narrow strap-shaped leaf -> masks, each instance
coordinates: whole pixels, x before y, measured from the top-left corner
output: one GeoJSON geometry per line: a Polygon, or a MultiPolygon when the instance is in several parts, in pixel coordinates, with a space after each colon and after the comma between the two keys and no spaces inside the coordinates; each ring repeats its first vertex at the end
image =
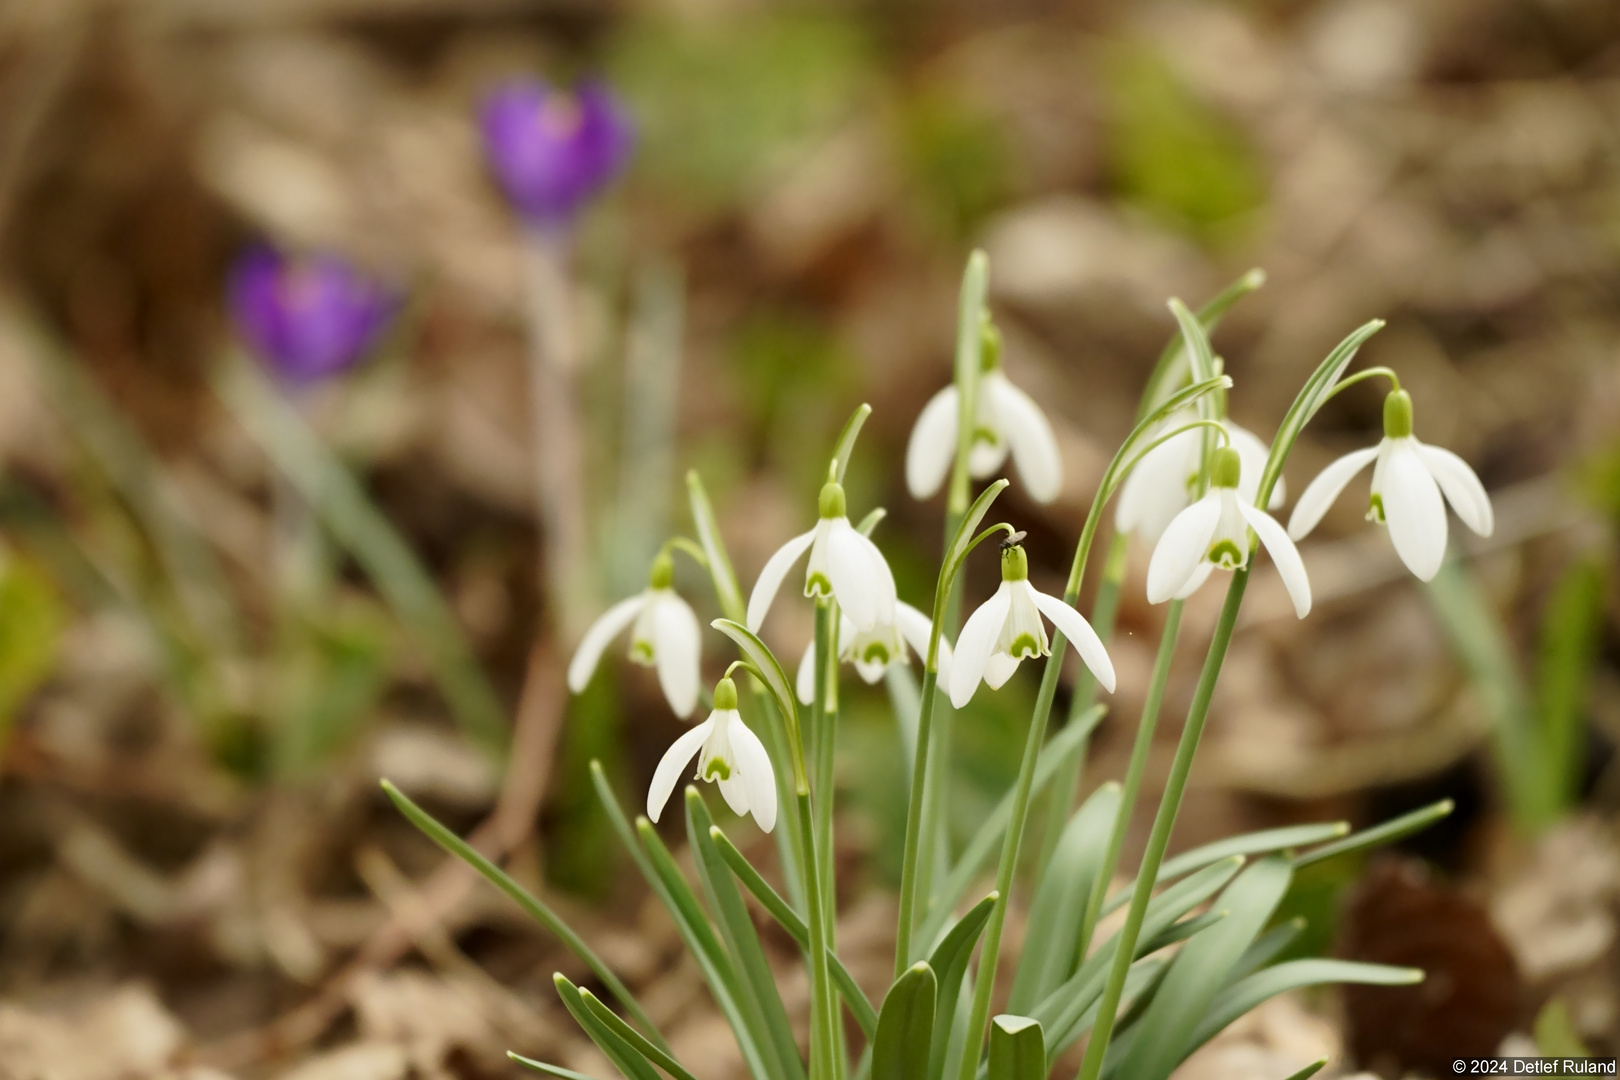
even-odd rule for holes
{"type": "Polygon", "coordinates": [[[950,1038],[956,1018],[956,1009],[972,952],[999,897],[997,893],[991,892],[963,915],[933,950],[928,963],[936,973],[937,985],[936,1022],[929,1063],[929,1077],[942,1076],[948,1054],[950,1038]]]}
{"type": "Polygon", "coordinates": [[[739,1003],[756,1018],[770,1049],[775,1053],[783,1075],[798,1080],[805,1074],[793,1033],[774,978],[753,924],[732,875],[711,837],[713,824],[701,794],[690,784],[684,791],[689,842],[697,856],[697,867],[703,887],[717,918],[716,923],[749,991],[739,1003]]]}
{"type": "Polygon", "coordinates": [[[616,1032],[605,1025],[589,1010],[575,985],[559,972],[554,977],[554,984],[565,1007],[584,1031],[628,1080],[661,1080],[652,1064],[616,1032]]]}
{"type": "Polygon", "coordinates": [[[835,444],[833,459],[835,463],[836,478],[839,483],[843,482],[850,457],[861,430],[872,409],[869,404],[863,403],[855,411],[846,423],[835,444]]]}
{"type": "MultiPolygon", "coordinates": [[[[759,873],[716,825],[710,829],[710,834],[720,855],[740,881],[803,950],[809,949],[810,934],[805,922],[759,873]]],[[[829,950],[827,956],[831,975],[862,1032],[869,1040],[875,1031],[878,1014],[836,954],[829,950]]]]}
{"type": "Polygon", "coordinates": [[[1296,916],[1273,927],[1262,934],[1254,941],[1233,966],[1228,978],[1229,983],[1234,982],[1265,967],[1297,940],[1307,924],[1305,918],[1296,916]]]}
{"type": "Polygon", "coordinates": [[[667,1043],[635,998],[608,966],[571,928],[542,901],[535,897],[491,861],[413,802],[388,780],[382,780],[382,789],[404,816],[445,851],[463,860],[504,893],[529,915],[555,935],[603,984],[634,1017],[653,1042],[667,1050],[667,1043]]]}
{"type": "Polygon", "coordinates": [[[581,988],[577,992],[583,1003],[602,1024],[610,1029],[639,1054],[678,1080],[697,1080],[694,1076],[671,1055],[649,1042],[595,996],[589,989],[581,988]]]}
{"type": "MultiPolygon", "coordinates": [[[[1120,1014],[1125,1017],[1138,1009],[1150,997],[1162,978],[1169,963],[1166,958],[1151,956],[1135,962],[1128,972],[1120,1002],[1120,1014]]],[[[1094,1027],[1101,1002],[1101,981],[1099,978],[1097,992],[1091,995],[1085,1008],[1070,1025],[1066,1034],[1060,1039],[1055,1037],[1048,1041],[1048,1055],[1050,1063],[1081,1035],[1094,1027]]]]}
{"type": "MultiPolygon", "coordinates": [[[[939,896],[923,923],[919,936],[919,941],[928,942],[938,937],[951,913],[966,893],[1000,843],[1010,820],[1014,794],[1010,789],[983,822],[965,847],[957,863],[951,870],[940,890],[939,896]]],[[[1106,713],[1106,706],[1098,704],[1053,736],[1041,751],[1034,778],[1031,797],[1044,790],[1071,750],[1090,734],[1106,713]]]]}
{"type": "Polygon", "coordinates": [[[1305,959],[1278,964],[1240,980],[1224,990],[1209,1006],[1195,1028],[1183,1054],[1189,1054],[1201,1046],[1230,1023],[1272,997],[1289,990],[1315,985],[1341,983],[1394,986],[1415,984],[1423,980],[1425,974],[1419,969],[1328,959],[1305,959]]]}
{"type": "Polygon", "coordinates": [[[992,1020],[989,1045],[988,1080],[1045,1080],[1047,1073],[1046,1053],[1043,1033],[1039,1022],[1030,1017],[1002,1014],[992,1020]]]}
{"type": "Polygon", "coordinates": [[[1292,879],[1291,862],[1283,856],[1270,856],[1253,864],[1238,876],[1215,903],[1230,914],[1217,925],[1189,940],[1176,956],[1167,975],[1139,1023],[1142,1032],[1120,1066],[1121,1074],[1136,1080],[1165,1080],[1184,1056],[1199,1018],[1230,979],[1233,967],[1263,929],[1292,879]]]}
{"type": "Polygon", "coordinates": [[[1286,1080],[1309,1080],[1328,1064],[1328,1058],[1321,1058],[1290,1075],[1286,1080]]]}
{"type": "Polygon", "coordinates": [[[597,1080],[589,1075],[525,1057],[514,1052],[508,1051],[507,1056],[510,1060],[525,1067],[543,1074],[565,1080],[597,1080]]]}
{"type": "Polygon", "coordinates": [[[934,1028],[937,984],[934,972],[927,962],[919,961],[908,969],[891,987],[880,1010],[872,1057],[872,1075],[887,1080],[925,1080],[934,1028]]]}
{"type": "MultiPolygon", "coordinates": [[[[1151,412],[1174,388],[1182,376],[1180,361],[1185,351],[1185,338],[1178,332],[1167,344],[1161,353],[1144,389],[1139,406],[1139,418],[1151,412]]],[[[1212,334],[1228,309],[1241,298],[1261,286],[1266,278],[1264,271],[1257,268],[1249,270],[1199,309],[1197,317],[1206,334],[1212,334]]]]}
{"type": "MultiPolygon", "coordinates": [[[[1192,849],[1164,862],[1156,879],[1156,884],[1163,884],[1229,857],[1263,855],[1292,849],[1344,836],[1350,830],[1347,823],[1337,822],[1284,827],[1233,836],[1192,849]]],[[[1105,913],[1113,911],[1128,901],[1132,886],[1126,886],[1111,895],[1101,909],[1105,913]]]]}
{"type": "MultiPolygon", "coordinates": [[[[797,744],[802,744],[796,693],[779,661],[761,639],[739,622],[728,619],[717,619],[710,624],[734,641],[745,659],[764,683],[783,719],[790,739],[797,744]]],[[[808,777],[802,773],[803,763],[801,755],[795,753],[789,755],[794,771],[795,792],[809,793],[808,777]]]]}
{"type": "Polygon", "coordinates": [[[741,623],[746,618],[746,603],[709,499],[699,474],[693,469],[687,473],[686,479],[691,513],[699,542],[705,552],[709,570],[721,609],[727,617],[741,623]]]}
{"type": "Polygon", "coordinates": [[[1444,799],[1375,827],[1355,833],[1296,857],[1293,864],[1296,870],[1333,857],[1390,843],[1419,831],[1448,816],[1455,808],[1451,799],[1444,799]]]}

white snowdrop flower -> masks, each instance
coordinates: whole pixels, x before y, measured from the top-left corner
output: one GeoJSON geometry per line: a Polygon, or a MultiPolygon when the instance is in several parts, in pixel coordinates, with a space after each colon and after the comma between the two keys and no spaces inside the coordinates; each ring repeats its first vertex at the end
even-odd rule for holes
{"type": "Polygon", "coordinates": [[[1153,552],[1148,571],[1147,596],[1151,604],[1190,597],[1216,568],[1231,571],[1246,567],[1250,552],[1249,530],[1254,530],[1276,565],[1299,618],[1303,618],[1311,608],[1310,586],[1300,556],[1285,531],[1269,514],[1257,509],[1241,492],[1243,463],[1239,450],[1221,446],[1211,456],[1210,489],[1203,497],[1177,514],[1164,531],[1153,552]]]}
{"type": "Polygon", "coordinates": [[[743,722],[737,709],[737,691],[731,678],[721,678],[713,693],[714,708],[709,717],[676,740],[658,764],[650,786],[647,805],[648,817],[656,824],[684,769],[696,754],[698,761],[696,779],[715,781],[729,807],[740,816],[751,814],[761,829],[769,833],[774,827],[777,810],[777,793],[773,768],[768,754],[758,736],[743,722]]]}
{"type": "Polygon", "coordinates": [[[815,528],[786,542],[766,563],[752,591],[747,610],[747,627],[756,634],[788,571],[808,549],[809,553],[804,590],[805,597],[834,599],[859,632],[868,632],[880,625],[894,623],[897,592],[891,571],[876,544],[852,526],[847,517],[844,491],[838,483],[830,481],[822,489],[819,499],[820,518],[815,528]]]}
{"type": "Polygon", "coordinates": [[[588,628],[568,666],[567,681],[570,691],[580,693],[589,682],[608,643],[628,627],[632,627],[629,658],[639,664],[655,667],[664,693],[673,710],[682,717],[690,716],[696,707],[700,685],[701,629],[693,609],[673,589],[673,561],[666,550],[655,558],[649,576],[649,585],[643,592],[613,605],[588,628]]]}
{"type": "MultiPolygon", "coordinates": [[[[1141,456],[1122,485],[1116,511],[1116,528],[1122,532],[1135,532],[1149,544],[1156,544],[1173,518],[1192,502],[1198,482],[1205,429],[1196,427],[1169,438],[1141,456]]],[[[1252,505],[1270,451],[1266,444],[1254,434],[1227,419],[1218,422],[1241,459],[1243,476],[1237,494],[1252,505]]],[[[1162,434],[1195,422],[1199,415],[1193,410],[1182,410],[1167,418],[1159,430],[1162,434]]],[[[1268,502],[1268,509],[1276,510],[1285,503],[1285,488],[1279,479],[1268,502]]]]}
{"type": "Polygon", "coordinates": [[[948,683],[953,706],[960,709],[971,700],[981,680],[993,689],[1001,688],[1023,659],[1051,654],[1042,618],[1043,614],[1076,648],[1081,658],[1106,690],[1113,692],[1116,680],[1113,666],[1104,645],[1087,620],[1064,600],[1036,591],[1028,580],[1028,560],[1022,546],[1011,546],[1002,552],[1002,583],[994,595],[971,614],[959,633],[948,683]]]}
{"type": "Polygon", "coordinates": [[[1495,527],[1491,502],[1477,475],[1459,456],[1447,450],[1420,442],[1413,434],[1412,400],[1405,390],[1394,390],[1385,398],[1383,438],[1377,446],[1351,452],[1327,466],[1303,492],[1290,519],[1288,533],[1297,540],[1310,533],[1349,481],[1369,463],[1374,463],[1367,519],[1387,524],[1390,537],[1401,560],[1420,580],[1431,581],[1440,568],[1447,545],[1446,501],[1475,534],[1488,537],[1495,527]]]}
{"type": "MultiPolygon", "coordinates": [[[[841,662],[852,663],[863,680],[869,684],[877,683],[891,665],[908,663],[908,647],[926,660],[931,632],[931,617],[903,602],[897,602],[894,622],[887,624],[880,624],[865,632],[858,631],[847,617],[841,617],[837,653],[841,662]]],[[[805,651],[797,672],[796,689],[801,703],[808,705],[814,702],[816,648],[813,640],[805,651]]],[[[952,654],[950,643],[941,637],[938,659],[938,678],[942,684],[947,680],[952,654]]]]}
{"type": "MultiPolygon", "coordinates": [[[[1033,399],[1010,381],[1000,369],[998,348],[985,348],[985,369],[978,382],[973,441],[968,460],[969,475],[981,480],[997,473],[1010,452],[1025,490],[1039,503],[1055,500],[1062,487],[1062,459],[1050,421],[1033,399]]],[[[907,448],[906,473],[908,488],[914,498],[926,499],[940,489],[955,460],[958,431],[959,393],[954,383],[939,391],[924,407],[912,431],[907,448]]]]}

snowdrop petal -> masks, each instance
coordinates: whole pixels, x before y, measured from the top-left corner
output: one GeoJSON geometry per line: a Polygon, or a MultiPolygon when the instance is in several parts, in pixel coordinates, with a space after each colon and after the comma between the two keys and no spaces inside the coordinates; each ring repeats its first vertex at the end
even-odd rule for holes
{"type": "Polygon", "coordinates": [[[607,645],[633,622],[649,598],[645,592],[614,604],[588,628],[570,662],[567,673],[567,685],[572,692],[579,693],[585,688],[594,672],[607,645]]]}
{"type": "Polygon", "coordinates": [[[1443,494],[1463,522],[1478,535],[1490,536],[1494,530],[1494,516],[1490,499],[1476,473],[1464,460],[1454,453],[1443,448],[1419,443],[1414,438],[1413,443],[1419,457],[1437,482],[1443,494]]]}
{"type": "Polygon", "coordinates": [[[858,547],[864,550],[876,588],[875,596],[876,616],[875,623],[887,625],[894,623],[897,600],[897,591],[891,570],[881,551],[870,538],[851,527],[850,532],[858,547]]]}
{"type": "Polygon", "coordinates": [[[1162,603],[1176,595],[1198,568],[1207,553],[1221,514],[1221,502],[1214,491],[1180,512],[1170,523],[1154,548],[1148,571],[1147,596],[1150,603],[1162,603]]]}
{"type": "Polygon", "coordinates": [[[1351,479],[1379,456],[1379,446],[1374,446],[1346,454],[1330,464],[1312,480],[1300,497],[1290,518],[1287,531],[1292,540],[1299,540],[1312,531],[1351,479]]]}
{"type": "Polygon", "coordinates": [[[673,710],[682,717],[689,717],[697,706],[701,676],[701,629],[695,614],[687,602],[671,591],[655,596],[653,618],[654,656],[660,684],[673,710]]]}
{"type": "Polygon", "coordinates": [[[814,698],[816,645],[813,639],[806,648],[796,674],[795,683],[796,694],[801,704],[808,706],[813,704],[814,698]]]}
{"type": "Polygon", "coordinates": [[[1077,610],[1059,598],[1038,592],[1029,586],[1035,605],[1075,647],[1082,660],[1105,689],[1113,693],[1116,683],[1115,671],[1103,642],[1089,623],[1077,610]]]}
{"type": "Polygon", "coordinates": [[[980,391],[990,395],[1002,435],[1010,447],[1014,463],[1026,491],[1036,502],[1049,503],[1057,497],[1062,488],[1062,465],[1060,452],[1050,421],[1034,400],[998,371],[985,376],[980,391]]]}
{"type": "MultiPolygon", "coordinates": [[[[1242,469],[1239,487],[1240,495],[1249,503],[1253,504],[1270,452],[1268,445],[1251,432],[1237,424],[1228,421],[1223,425],[1230,440],[1230,444],[1239,454],[1242,469]]],[[[1268,509],[1274,510],[1280,508],[1287,501],[1284,480],[1280,476],[1268,500],[1268,509]]]]}
{"type": "MultiPolygon", "coordinates": [[[[908,604],[901,602],[896,604],[895,623],[901,636],[922,661],[926,663],[932,630],[932,618],[908,604]]],[[[941,635],[937,660],[937,684],[949,687],[949,675],[952,658],[951,644],[941,635]]]]}
{"type": "Polygon", "coordinates": [[[995,594],[971,614],[959,634],[948,683],[953,707],[962,708],[972,698],[986,670],[986,666],[1011,606],[1011,594],[1008,583],[1004,582],[995,594]]]}
{"type": "Polygon", "coordinates": [[[686,768],[715,727],[716,720],[712,714],[708,719],[692,728],[679,737],[666,752],[656,769],[649,789],[647,812],[651,821],[657,823],[664,807],[686,768]]]}
{"type": "Polygon", "coordinates": [[[984,479],[1000,471],[1008,455],[1009,445],[1006,440],[998,436],[994,443],[976,441],[970,450],[968,463],[970,476],[976,479],[984,479]]]}
{"type": "Polygon", "coordinates": [[[777,791],[772,763],[764,746],[756,734],[739,719],[733,722],[731,730],[732,749],[736,762],[736,773],[746,791],[748,807],[760,829],[768,834],[774,827],[777,814],[777,791]]]}
{"type": "Polygon", "coordinates": [[[751,594],[747,611],[747,624],[749,629],[756,633],[789,570],[810,547],[816,536],[816,529],[807,532],[788,541],[772,555],[762,570],[751,594]]]}
{"type": "Polygon", "coordinates": [[[1005,653],[993,653],[988,659],[983,674],[983,682],[993,690],[1000,689],[1017,670],[1020,661],[1005,653]]]}
{"type": "Polygon", "coordinates": [[[1436,575],[1444,557],[1447,539],[1447,521],[1440,491],[1423,460],[1405,439],[1395,442],[1383,463],[1381,498],[1391,539],[1400,558],[1420,580],[1429,581],[1436,575]]]}
{"type": "Polygon", "coordinates": [[[1247,524],[1254,530],[1276,566],[1295,608],[1297,617],[1304,618],[1311,608],[1312,600],[1309,581],[1299,553],[1283,528],[1271,516],[1240,499],[1237,504],[1247,524]]]}
{"type": "Polygon", "coordinates": [[[882,581],[867,550],[860,544],[861,536],[843,517],[832,521],[827,534],[827,569],[836,602],[859,631],[871,630],[878,620],[882,581]]]}
{"type": "Polygon", "coordinates": [[[738,816],[746,816],[750,811],[747,786],[740,767],[724,778],[717,778],[715,782],[730,809],[738,816]]]}
{"type": "Polygon", "coordinates": [[[1123,531],[1136,531],[1148,544],[1156,544],[1171,521],[1188,503],[1187,477],[1196,471],[1200,435],[1195,431],[1176,436],[1146,452],[1128,474],[1120,491],[1120,502],[1116,514],[1116,527],[1123,531]]]}
{"type": "Polygon", "coordinates": [[[1200,564],[1184,585],[1171,598],[1178,600],[1186,600],[1196,593],[1199,588],[1206,582],[1215,569],[1214,564],[1206,561],[1200,564]]]}
{"type": "Polygon", "coordinates": [[[910,493],[916,499],[926,499],[939,490],[949,472],[954,460],[958,422],[959,398],[955,385],[949,385],[933,396],[919,415],[908,442],[905,466],[907,486],[910,493]]]}

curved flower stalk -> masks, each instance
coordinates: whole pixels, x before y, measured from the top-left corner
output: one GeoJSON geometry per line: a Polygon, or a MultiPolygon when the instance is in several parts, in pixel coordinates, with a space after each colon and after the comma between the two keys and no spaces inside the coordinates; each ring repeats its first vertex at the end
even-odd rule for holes
{"type": "MultiPolygon", "coordinates": [[[[981,351],[983,370],[976,384],[973,443],[968,458],[969,475],[982,480],[998,472],[1010,453],[1026,490],[1037,502],[1049,503],[1059,495],[1062,483],[1061,457],[1050,422],[1037,403],[1003,374],[999,361],[999,339],[991,332],[981,351]]],[[[961,391],[954,382],[934,395],[920,413],[909,440],[906,458],[907,487],[914,498],[927,499],[940,489],[956,459],[961,391]]]]}
{"type": "Polygon", "coordinates": [[[660,685],[673,710],[683,718],[691,715],[697,704],[701,672],[701,630],[693,608],[673,590],[673,559],[666,548],[653,560],[647,589],[612,606],[587,629],[569,665],[566,678],[570,690],[578,694],[587,686],[608,643],[630,626],[631,634],[629,657],[635,663],[656,668],[660,685]]]}
{"type": "Polygon", "coordinates": [[[768,833],[774,828],[777,811],[777,792],[773,767],[761,741],[740,717],[736,687],[730,677],[723,677],[714,689],[714,708],[709,717],[676,740],[660,761],[650,785],[647,806],[648,817],[656,824],[684,769],[694,756],[698,757],[697,779],[715,781],[728,805],[738,816],[752,815],[761,829],[768,833]]]}
{"type": "Polygon", "coordinates": [[[811,598],[833,598],[858,631],[864,633],[895,622],[896,590],[891,570],[877,546],[848,521],[844,488],[835,480],[829,479],[820,492],[817,527],[786,542],[767,562],[756,582],[747,607],[747,627],[757,632],[790,568],[808,551],[804,596],[811,598]]]}
{"type": "MultiPolygon", "coordinates": [[[[876,684],[892,665],[909,663],[908,647],[926,661],[930,645],[931,621],[928,615],[903,602],[896,602],[894,621],[877,625],[867,631],[858,631],[847,617],[841,617],[837,651],[840,661],[853,664],[861,678],[868,684],[876,684]]],[[[796,692],[801,704],[812,705],[815,685],[816,647],[813,641],[806,649],[796,674],[796,692]]],[[[952,653],[950,645],[942,637],[939,645],[938,670],[941,681],[948,677],[952,653]]]]}
{"type": "Polygon", "coordinates": [[[281,380],[295,386],[306,386],[340,372],[357,362],[374,346],[398,310],[398,299],[384,286],[341,257],[330,253],[298,257],[261,244],[242,255],[231,270],[227,289],[230,312],[238,330],[253,353],[281,380]]]}
{"type": "Polygon", "coordinates": [[[611,91],[602,83],[586,82],[571,94],[536,79],[516,79],[499,87],[483,102],[480,118],[488,164],[514,208],[532,225],[553,227],[570,223],[587,204],[617,177],[628,161],[633,142],[632,129],[627,114],[611,91]]]}
{"type": "MultiPolygon", "coordinates": [[[[1124,480],[1116,513],[1116,528],[1121,532],[1136,532],[1145,542],[1156,545],[1173,519],[1194,501],[1198,487],[1204,432],[1193,426],[1199,419],[1195,410],[1181,410],[1167,419],[1159,430],[1167,432],[1188,428],[1146,451],[1124,480]]],[[[1241,460],[1244,470],[1237,494],[1252,506],[1270,450],[1260,438],[1228,419],[1215,421],[1241,460]]],[[[1268,510],[1278,510],[1285,502],[1284,486],[1279,480],[1268,501],[1268,510]]]]}
{"type": "Polygon", "coordinates": [[[960,633],[948,683],[953,707],[960,708],[969,703],[981,680],[995,690],[1005,683],[1023,659],[1051,654],[1042,618],[1044,614],[1071,643],[1102,686],[1112,693],[1115,687],[1115,672],[1105,647],[1087,620],[1064,600],[1036,591],[1028,580],[1028,558],[1022,547],[1014,541],[1002,551],[1002,583],[996,593],[969,616],[960,633]]]}
{"type": "Polygon", "coordinates": [[[1241,452],[1233,447],[1219,447],[1211,457],[1209,493],[1176,515],[1165,530],[1154,551],[1148,571],[1147,595],[1151,604],[1190,597],[1217,568],[1231,572],[1248,566],[1250,552],[1249,529],[1255,532],[1277,566],[1298,616],[1303,619],[1311,607],[1310,586],[1300,556],[1282,526],[1243,495],[1241,483],[1243,467],[1241,452]]]}
{"type": "Polygon", "coordinates": [[[1447,545],[1446,501],[1473,532],[1488,537],[1495,528],[1491,502],[1475,471],[1454,452],[1420,442],[1414,435],[1411,395],[1397,387],[1386,396],[1384,410],[1384,437],[1377,446],[1351,452],[1327,466],[1303,492],[1289,522],[1288,533],[1296,541],[1311,532],[1350,480],[1371,462],[1374,466],[1367,519],[1388,526],[1390,538],[1401,560],[1420,580],[1431,581],[1439,570],[1447,545]]]}

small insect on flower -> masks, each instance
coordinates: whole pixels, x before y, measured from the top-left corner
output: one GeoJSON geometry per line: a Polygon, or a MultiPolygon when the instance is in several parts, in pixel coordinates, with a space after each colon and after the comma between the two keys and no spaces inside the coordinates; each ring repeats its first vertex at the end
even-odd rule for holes
{"type": "Polygon", "coordinates": [[[1148,570],[1147,597],[1152,604],[1190,597],[1216,569],[1231,571],[1247,567],[1250,554],[1249,529],[1253,530],[1274,560],[1299,618],[1304,618],[1311,608],[1310,585],[1300,556],[1280,524],[1242,495],[1241,487],[1242,459],[1239,451],[1231,447],[1219,447],[1211,456],[1209,492],[1171,520],[1154,550],[1148,570]]]}
{"type": "Polygon", "coordinates": [[[398,308],[396,295],[338,255],[327,253],[304,256],[287,255],[264,244],[250,249],[235,262],[228,280],[228,304],[235,326],[252,352],[285,383],[305,386],[342,371],[362,358],[382,335],[398,308]]]}
{"type": "Polygon", "coordinates": [[[673,560],[666,549],[655,558],[649,576],[649,585],[644,591],[612,606],[587,629],[566,672],[569,690],[579,694],[589,682],[608,643],[627,627],[632,627],[629,657],[634,663],[655,667],[664,693],[673,710],[682,717],[690,716],[697,704],[701,673],[701,631],[695,612],[673,589],[673,560]]]}
{"type": "MultiPolygon", "coordinates": [[[[1026,491],[1038,502],[1047,503],[1056,498],[1062,487],[1062,461],[1052,426],[1043,411],[1027,393],[1013,384],[1001,370],[999,339],[992,337],[983,350],[983,372],[977,384],[976,411],[968,468],[970,475],[980,480],[998,472],[1010,452],[1026,491]]],[[[957,447],[960,392],[954,383],[939,391],[923,408],[910,436],[906,458],[907,486],[914,499],[926,499],[940,489],[954,462],[957,447]]]]}
{"type": "Polygon", "coordinates": [[[822,488],[818,503],[820,517],[815,528],[788,541],[765,563],[747,605],[747,628],[757,632],[789,570],[805,552],[809,552],[804,591],[805,597],[833,598],[858,631],[864,633],[895,622],[896,589],[891,570],[876,545],[848,522],[843,486],[830,480],[822,488]]]}
{"type": "Polygon", "coordinates": [[[571,94],[535,79],[518,79],[500,86],[484,102],[480,116],[487,159],[495,176],[516,210],[532,224],[543,226],[566,225],[621,172],[628,161],[633,141],[631,125],[622,105],[605,85],[588,81],[571,94]]]}
{"type": "Polygon", "coordinates": [[[948,683],[953,707],[962,708],[973,696],[981,680],[995,690],[1003,686],[1023,659],[1051,654],[1042,618],[1043,614],[1074,645],[1081,658],[1105,689],[1112,692],[1116,682],[1114,669],[1104,645],[1087,620],[1064,600],[1039,592],[1028,581],[1028,556],[1018,542],[1023,534],[1015,534],[1004,541],[1001,556],[1002,582],[996,593],[970,615],[959,634],[948,683]]]}
{"type": "Polygon", "coordinates": [[[1350,480],[1368,464],[1375,461],[1367,519],[1388,525],[1390,538],[1401,560],[1420,580],[1431,581],[1439,570],[1447,545],[1445,502],[1449,502],[1461,520],[1478,535],[1489,536],[1495,528],[1491,502],[1476,473],[1456,453],[1422,443],[1413,434],[1413,410],[1409,393],[1398,389],[1387,394],[1384,407],[1384,436],[1377,446],[1351,452],[1327,466],[1303,492],[1290,519],[1288,532],[1296,541],[1311,532],[1350,480]]]}
{"type": "MultiPolygon", "coordinates": [[[[863,680],[869,684],[876,684],[891,666],[909,662],[907,646],[925,659],[929,650],[932,623],[929,616],[904,602],[896,602],[894,621],[887,624],[880,623],[867,631],[858,631],[849,619],[841,616],[838,643],[838,655],[841,662],[852,663],[863,680]]],[[[816,648],[813,640],[805,651],[796,675],[796,693],[803,704],[810,705],[814,699],[816,660],[816,648]]],[[[939,682],[946,682],[951,663],[952,651],[949,642],[941,637],[937,660],[939,682]]]]}
{"type": "MultiPolygon", "coordinates": [[[[1122,532],[1136,532],[1147,544],[1156,544],[1171,521],[1192,502],[1197,489],[1206,429],[1195,427],[1172,436],[1145,453],[1128,474],[1120,490],[1116,513],[1116,528],[1122,532]]],[[[1243,477],[1238,489],[1239,497],[1252,504],[1269,454],[1267,445],[1252,433],[1227,419],[1218,423],[1242,461],[1243,477]]],[[[1182,410],[1170,416],[1159,428],[1160,434],[1175,431],[1199,420],[1195,410],[1182,410]]],[[[1268,501],[1268,509],[1276,510],[1285,503],[1285,488],[1280,478],[1268,501]]]]}
{"type": "Polygon", "coordinates": [[[696,778],[716,782],[729,807],[740,816],[751,814],[762,830],[769,833],[775,825],[777,802],[775,779],[770,759],[760,739],[743,722],[737,709],[738,699],[734,683],[729,677],[720,679],[713,693],[714,708],[709,717],[677,739],[660,761],[650,785],[647,806],[648,817],[656,824],[682,773],[695,754],[699,757],[696,778]]]}

